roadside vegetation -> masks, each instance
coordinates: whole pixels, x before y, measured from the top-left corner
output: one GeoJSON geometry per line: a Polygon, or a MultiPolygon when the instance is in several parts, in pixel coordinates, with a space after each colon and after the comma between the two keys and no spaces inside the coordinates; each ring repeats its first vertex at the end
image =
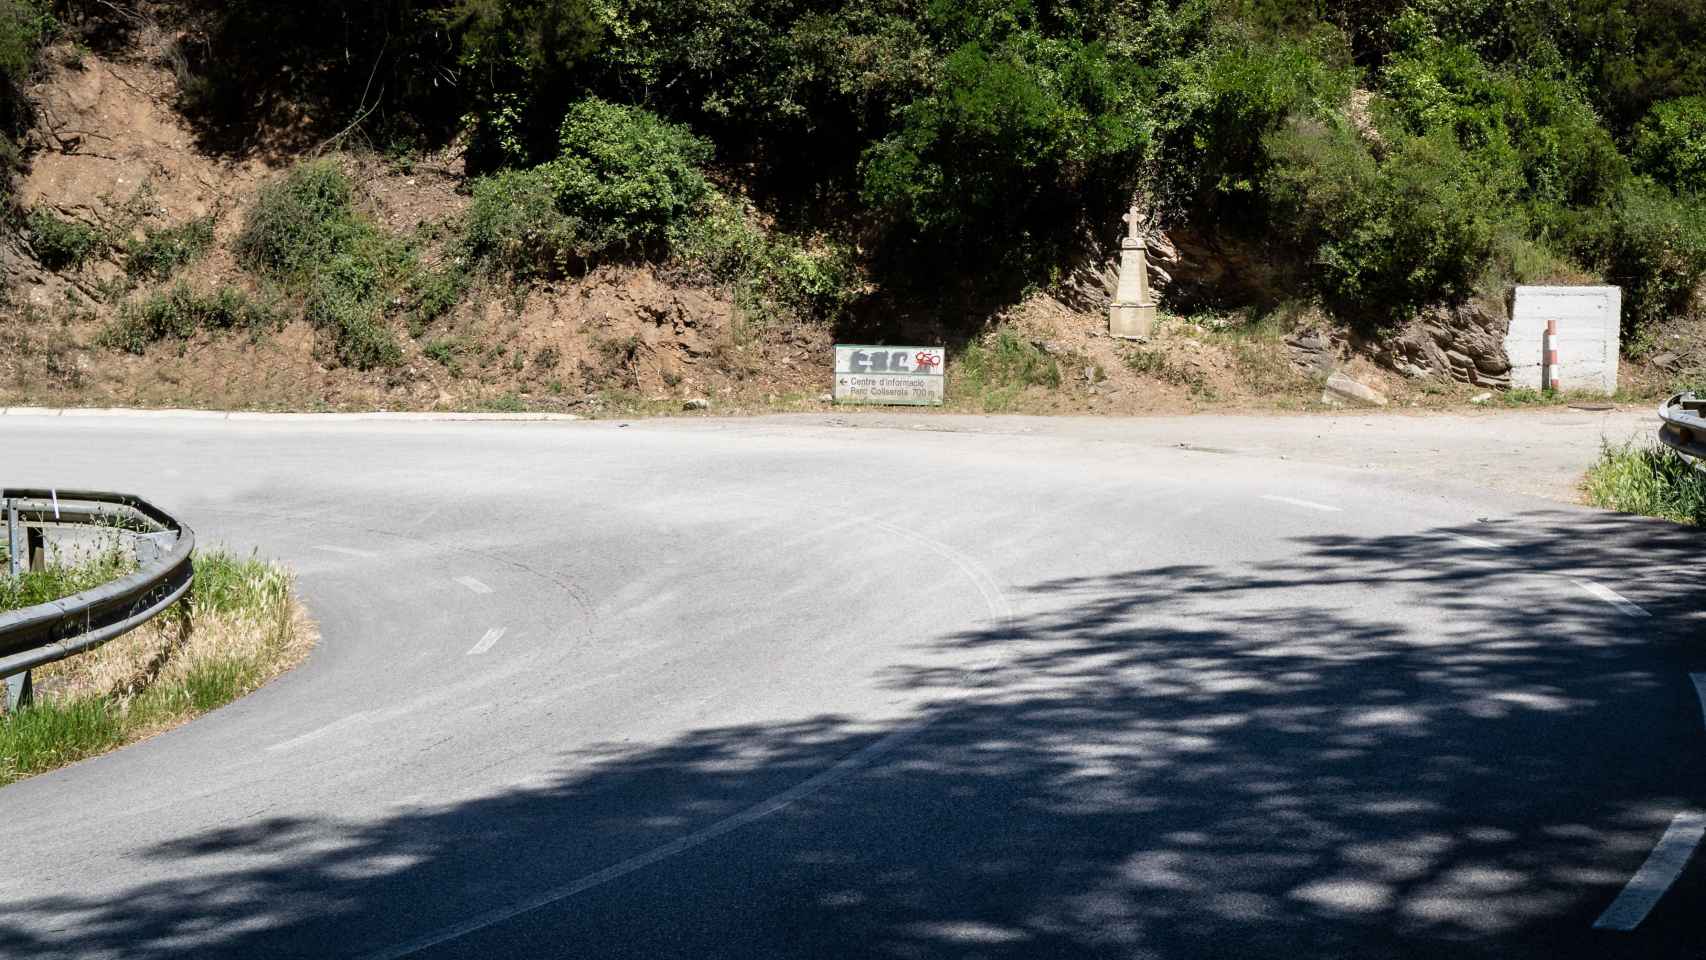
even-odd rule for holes
{"type": "Polygon", "coordinates": [[[1663,518],[1690,525],[1706,525],[1706,472],[1696,468],[1691,461],[1667,448],[1637,441],[1619,445],[1605,445],[1598,462],[1590,470],[1584,482],[1587,498],[1593,505],[1622,512],[1663,518]]]}
{"type": "MultiPolygon", "coordinates": [[[[314,641],[313,629],[292,593],[290,575],[275,565],[216,549],[196,553],[196,575],[190,606],[177,605],[141,629],[87,653],[35,670],[35,702],[17,713],[0,715],[0,786],[146,738],[252,692],[302,660],[314,641]]],[[[132,569],[127,551],[111,548],[71,563],[25,574],[16,580],[0,577],[0,610],[14,609],[92,588],[132,569]]]]}
{"type": "MultiPolygon", "coordinates": [[[[972,389],[1000,393],[1013,357],[989,364],[994,319],[1035,292],[1056,291],[1111,248],[1120,212],[1138,196],[1195,252],[1167,290],[1169,312],[1246,316],[1255,325],[1299,302],[1366,343],[1443,303],[1500,302],[1513,282],[1605,280],[1625,288],[1625,344],[1639,354],[1662,326],[1700,313],[1706,242],[1706,6],[1638,0],[1180,0],[829,2],[623,0],[385,0],[357,5],[329,0],[0,0],[0,171],[13,168],[33,107],[24,93],[45,43],[119,47],[145,21],[165,27],[179,113],[210,153],[240,153],[261,144],[302,161],[261,190],[232,246],[245,290],[320,331],[326,362],[397,381],[416,371],[476,370],[441,347],[467,332],[442,321],[496,303],[514,303],[607,266],[645,266],[672,283],[721,287],[736,304],[737,343],[780,330],[827,328],[847,337],[900,335],[895,317],[935,317],[946,341],[969,345],[972,389]],[[393,232],[350,178],[353,155],[405,172],[444,149],[458,150],[468,210],[421,233],[393,232]]],[[[2,198],[10,231],[45,269],[74,273],[105,258],[124,269],[123,289],[78,288],[112,307],[174,297],[173,279],[218,244],[213,219],[149,225],[87,222],[79,210],[21,209],[2,198]]],[[[1254,353],[1283,351],[1276,335],[1223,343],[1284,390],[1296,379],[1254,353]]],[[[133,351],[159,338],[129,319],[107,345],[133,351]]],[[[172,339],[191,324],[157,324],[172,339]]]]}

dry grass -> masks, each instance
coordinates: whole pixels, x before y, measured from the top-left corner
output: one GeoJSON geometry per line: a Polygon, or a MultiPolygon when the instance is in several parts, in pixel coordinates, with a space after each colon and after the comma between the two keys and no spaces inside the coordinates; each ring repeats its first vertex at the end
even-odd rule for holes
{"type": "Polygon", "coordinates": [[[30,708],[0,718],[0,784],[28,777],[157,734],[249,693],[303,661],[315,641],[317,632],[292,592],[290,576],[282,569],[254,558],[239,559],[220,551],[198,553],[196,581],[189,610],[180,605],[141,629],[86,654],[46,666],[36,672],[37,697],[30,708]]]}

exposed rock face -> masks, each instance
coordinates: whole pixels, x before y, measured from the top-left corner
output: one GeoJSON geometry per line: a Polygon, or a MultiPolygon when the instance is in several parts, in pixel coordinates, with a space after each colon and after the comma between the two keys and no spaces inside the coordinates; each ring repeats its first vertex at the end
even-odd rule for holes
{"type": "Polygon", "coordinates": [[[1375,406],[1387,406],[1388,400],[1382,393],[1358,381],[1339,371],[1334,371],[1326,382],[1322,398],[1323,402],[1332,403],[1342,401],[1348,401],[1375,406]]]}
{"type": "MultiPolygon", "coordinates": [[[[1118,241],[1103,243],[1087,228],[1079,239],[1080,254],[1078,263],[1060,283],[1055,295],[1063,303],[1075,310],[1086,312],[1105,312],[1115,297],[1119,279],[1120,247],[1118,241]]],[[[1180,253],[1164,233],[1153,230],[1145,239],[1150,287],[1156,299],[1161,299],[1172,278],[1168,268],[1180,261],[1180,253]]]]}
{"type": "Polygon", "coordinates": [[[1510,322],[1475,301],[1458,306],[1436,306],[1372,347],[1373,356],[1381,364],[1409,377],[1445,379],[1479,386],[1509,388],[1511,366],[1503,344],[1510,322]]]}

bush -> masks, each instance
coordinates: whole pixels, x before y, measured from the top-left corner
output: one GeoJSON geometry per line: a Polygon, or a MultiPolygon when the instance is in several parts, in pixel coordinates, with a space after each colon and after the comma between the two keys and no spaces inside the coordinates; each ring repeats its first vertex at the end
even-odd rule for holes
{"type": "Polygon", "coordinates": [[[1652,181],[1638,180],[1628,184],[1609,208],[1581,213],[1569,222],[1567,236],[1580,260],[1601,270],[1608,281],[1624,287],[1624,336],[1632,343],[1642,327],[1691,310],[1697,288],[1706,276],[1706,204],[1690,198],[1679,198],[1652,181]]]}
{"type": "MultiPolygon", "coordinates": [[[[31,119],[31,108],[23,92],[23,84],[36,59],[38,49],[50,36],[55,28],[54,21],[45,8],[29,0],[0,0],[0,215],[5,214],[10,206],[12,174],[20,162],[20,154],[12,139],[27,128],[31,119]]],[[[0,226],[5,218],[0,216],[0,226]]]]}
{"type": "Polygon", "coordinates": [[[1706,95],[1667,100],[1655,105],[1641,123],[1634,136],[1633,157],[1639,169],[1674,189],[1706,189],[1706,95]]]}
{"type": "Polygon", "coordinates": [[[238,238],[236,249],[241,264],[262,274],[283,280],[304,281],[339,253],[363,241],[373,228],[357,219],[352,207],[353,187],[334,160],[319,160],[296,167],[285,178],[262,187],[238,238]]]}
{"type": "Polygon", "coordinates": [[[667,227],[696,209],[709,191],[699,166],[711,159],[710,145],[692,134],[687,128],[666,122],[647,111],[590,98],[574,105],[561,125],[561,157],[549,167],[559,210],[580,223],[584,242],[593,250],[654,248],[664,240],[667,227]]]}
{"type": "Polygon", "coordinates": [[[107,244],[101,233],[89,225],[59,217],[45,208],[38,207],[31,210],[26,221],[30,245],[38,261],[50,271],[79,270],[89,259],[105,250],[107,244]]]}
{"type": "Polygon", "coordinates": [[[761,319],[781,316],[799,320],[824,321],[838,318],[858,295],[862,279],[849,249],[828,243],[814,249],[788,236],[760,229],[742,206],[720,194],[713,194],[702,214],[680,223],[671,235],[672,265],[690,275],[733,286],[737,302],[748,315],[761,319]]]}
{"type": "Polygon", "coordinates": [[[178,270],[203,256],[213,243],[215,219],[210,215],[178,225],[158,230],[147,230],[141,240],[127,239],[125,247],[125,266],[127,274],[133,278],[159,280],[167,279],[178,270]]]}
{"type": "Polygon", "coordinates": [[[210,294],[200,294],[181,282],[168,291],[156,292],[142,300],[124,304],[117,320],[101,333],[98,343],[141,356],[149,345],[167,339],[187,339],[199,330],[245,330],[256,333],[279,324],[280,318],[275,310],[254,300],[237,288],[223,287],[210,294]]]}
{"type": "Polygon", "coordinates": [[[470,257],[490,270],[519,278],[560,276],[579,262],[582,232],[578,223],[564,214],[557,205],[556,186],[547,167],[525,170],[507,171],[473,181],[472,200],[465,222],[464,242],[470,257]]]}
{"type": "Polygon", "coordinates": [[[667,244],[669,229],[698,209],[711,192],[697,166],[710,158],[709,146],[682,127],[665,122],[646,111],[589,98],[573,106],[561,127],[561,157],[529,170],[507,171],[474,181],[472,202],[465,228],[465,242],[471,257],[493,269],[518,277],[562,275],[601,254],[659,254],[667,244]]]}
{"type": "Polygon", "coordinates": [[[1405,137],[1392,144],[1386,160],[1377,160],[1366,144],[1347,125],[1298,123],[1268,140],[1276,164],[1265,186],[1283,230],[1304,250],[1313,251],[1314,282],[1337,311],[1371,329],[1399,320],[1429,302],[1466,297],[1493,253],[1514,188],[1446,135],[1405,137]]]}
{"type": "Polygon", "coordinates": [[[409,285],[420,269],[412,252],[356,213],[353,206],[353,187],[335,163],[329,160],[300,165],[282,180],[263,188],[238,240],[238,257],[246,266],[304,292],[306,319],[332,337],[335,356],[340,362],[363,370],[400,363],[402,350],[385,321],[385,309],[394,292],[409,285]]]}

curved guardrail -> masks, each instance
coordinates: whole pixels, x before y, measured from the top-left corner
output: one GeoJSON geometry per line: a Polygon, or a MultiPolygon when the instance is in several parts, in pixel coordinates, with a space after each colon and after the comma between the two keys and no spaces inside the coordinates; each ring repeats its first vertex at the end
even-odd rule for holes
{"type": "Polygon", "coordinates": [[[1659,415],[1662,421],[1659,433],[1661,441],[1678,452],[1704,462],[1696,466],[1706,465],[1706,399],[1694,393],[1677,394],[1659,408],[1659,415]]]}
{"type": "Polygon", "coordinates": [[[30,698],[30,669],[93,649],[139,627],[187,595],[193,581],[194,532],[180,520],[138,497],[118,493],[32,489],[0,489],[0,510],[4,511],[11,575],[18,576],[26,565],[39,570],[45,563],[45,529],[84,525],[126,531],[134,535],[139,569],[113,581],[75,595],[0,614],[0,677],[6,678],[8,710],[30,698]]]}

